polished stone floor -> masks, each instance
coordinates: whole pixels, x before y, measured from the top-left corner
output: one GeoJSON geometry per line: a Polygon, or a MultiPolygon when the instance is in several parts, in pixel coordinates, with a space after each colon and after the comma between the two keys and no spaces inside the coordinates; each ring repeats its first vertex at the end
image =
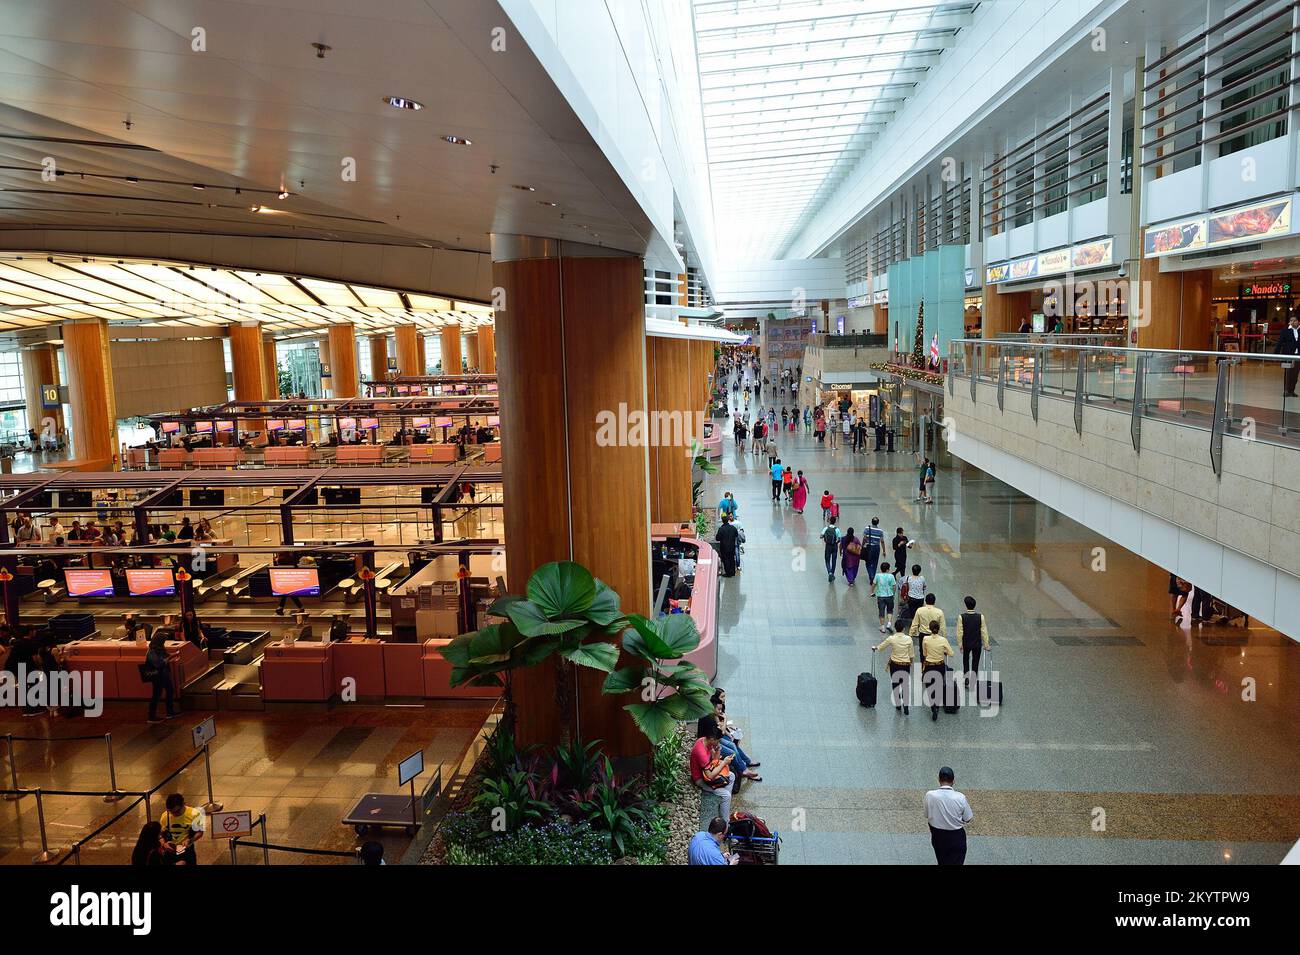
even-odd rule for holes
{"type": "MultiPolygon", "coordinates": [[[[364,792],[397,793],[396,764],[422,748],[427,772],[417,780],[421,788],[438,766],[447,781],[487,718],[490,706],[474,700],[409,706],[336,705],[328,710],[316,707],[286,707],[264,712],[217,713],[217,736],[210,746],[214,798],[228,809],[266,813],[268,841],[283,845],[350,852],[359,841],[353,829],[339,823],[364,792]]],[[[144,704],[112,703],[99,719],[23,718],[10,709],[0,713],[0,735],[59,737],[112,733],[118,789],[144,791],[156,785],[194,754],[190,730],[210,713],[186,712],[176,720],[154,725],[144,723],[144,704]]],[[[105,743],[98,740],[81,742],[15,742],[19,786],[81,791],[105,791],[109,778],[105,743]]],[[[60,852],[125,808],[131,800],[109,805],[96,796],[45,796],[42,801],[49,847],[60,852]]],[[[38,813],[33,795],[16,802],[0,800],[0,864],[29,864],[41,847],[38,813]]],[[[83,849],[83,864],[126,864],[145,818],[140,806],[83,849]]],[[[162,795],[179,790],[195,806],[207,802],[204,763],[201,756],[162,790],[162,795]]],[[[384,843],[386,859],[397,861],[411,841],[401,830],[386,829],[366,835],[384,843]]],[[[199,864],[229,864],[228,843],[205,838],[196,846],[199,864]]],[[[272,864],[338,864],[345,859],[274,852],[272,864]]],[[[0,788],[11,787],[8,753],[0,754],[0,788]]],[[[262,864],[261,850],[240,849],[240,864],[262,864]]],[[[162,812],[161,798],[151,804],[154,819],[162,812]]]]}
{"type": "Polygon", "coordinates": [[[941,457],[935,505],[914,504],[917,466],[912,455],[832,451],[801,431],[778,438],[782,459],[807,474],[813,490],[804,516],[771,502],[766,458],[737,453],[727,432],[721,470],[706,482],[707,501],[734,492],[747,538],[741,575],[721,581],[719,685],[728,691],[729,712],[745,731],[744,747],[762,764],[763,783],[749,783],[733,805],[756,812],[781,832],[786,863],[934,863],[921,802],[942,764],[951,765],[973,808],[969,863],[1277,863],[1300,835],[1293,781],[1300,764],[1295,727],[1300,713],[1300,646],[1270,629],[1172,624],[1165,572],[975,469],[941,457]],[[850,590],[841,578],[829,584],[822,564],[818,499],[826,488],[842,503],[841,524],[860,529],[877,515],[888,540],[899,525],[916,541],[912,552],[952,625],[964,595],[974,595],[988,620],[1006,699],[996,715],[971,706],[933,722],[927,709],[897,714],[883,691],[876,709],[861,708],[853,695],[856,674],[871,667],[871,646],[880,640],[875,603],[863,578],[850,590]],[[1243,682],[1255,687],[1255,700],[1243,700],[1243,682]]]}

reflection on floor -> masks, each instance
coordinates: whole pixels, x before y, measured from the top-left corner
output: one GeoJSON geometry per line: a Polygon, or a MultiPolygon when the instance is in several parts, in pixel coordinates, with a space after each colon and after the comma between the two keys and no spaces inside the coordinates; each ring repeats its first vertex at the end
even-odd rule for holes
{"type": "MultiPolygon", "coordinates": [[[[418,781],[421,787],[438,765],[447,780],[488,716],[490,704],[470,701],[405,707],[339,705],[327,711],[315,708],[282,708],[263,713],[219,713],[211,754],[214,796],[227,809],[266,813],[269,842],[298,847],[351,851],[359,841],[353,829],[339,822],[364,792],[397,793],[396,764],[422,747],[427,772],[418,781]]],[[[193,755],[191,729],[209,713],[188,713],[164,724],[146,725],[143,704],[109,704],[99,719],[20,718],[13,709],[0,713],[0,735],[59,737],[111,733],[119,790],[147,791],[193,755]]],[[[104,741],[51,743],[15,741],[20,787],[88,791],[107,790],[109,775],[104,741]]],[[[60,852],[126,807],[130,800],[108,805],[98,797],[44,796],[43,805],[49,847],[60,852]]],[[[0,803],[0,864],[29,864],[42,845],[34,796],[0,803]]],[[[126,864],[145,818],[140,806],[82,850],[82,864],[126,864]]],[[[182,792],[195,806],[207,801],[203,758],[198,759],[161,792],[182,792]]],[[[390,862],[399,859],[411,840],[400,830],[373,831],[366,836],[383,842],[390,862]]],[[[200,864],[229,864],[228,843],[205,838],[196,846],[200,864]]],[[[275,852],[271,863],[338,864],[342,859],[275,852]]],[[[262,864],[261,850],[243,849],[239,864],[262,864]]],[[[7,753],[0,761],[4,789],[11,786],[7,753]]],[[[163,811],[160,797],[152,803],[154,819],[163,811]]]]}
{"type": "Polygon", "coordinates": [[[921,800],[944,763],[952,766],[975,811],[968,861],[1072,863],[1279,862],[1300,834],[1291,779],[1300,767],[1294,727],[1300,714],[1300,646],[1270,629],[1173,625],[1168,610],[1167,573],[980,472],[942,458],[935,505],[914,504],[917,464],[911,455],[831,451],[801,430],[777,438],[784,462],[804,471],[813,488],[805,515],[772,504],[766,458],[737,452],[728,432],[721,472],[708,478],[706,501],[734,491],[747,537],[741,575],[721,582],[719,680],[765,782],[747,784],[734,806],[757,812],[783,834],[783,862],[933,863],[921,800]],[[990,623],[994,663],[1006,686],[1006,703],[994,716],[969,707],[935,721],[919,706],[903,717],[883,693],[876,709],[860,708],[854,697],[855,675],[871,666],[870,647],[880,640],[875,602],[863,577],[852,590],[839,578],[831,585],[822,567],[820,496],[828,488],[842,503],[842,525],[860,529],[877,514],[888,539],[900,525],[917,541],[910,559],[920,565],[952,627],[963,596],[974,595],[990,623]]]}

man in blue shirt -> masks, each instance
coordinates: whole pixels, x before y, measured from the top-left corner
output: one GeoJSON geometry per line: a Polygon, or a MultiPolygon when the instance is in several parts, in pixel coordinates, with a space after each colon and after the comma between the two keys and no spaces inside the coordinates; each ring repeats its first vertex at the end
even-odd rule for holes
{"type": "Polygon", "coordinates": [[[783,484],[783,475],[784,467],[778,457],[771,466],[772,490],[772,498],[774,503],[779,503],[781,497],[783,484]]]}
{"type": "Polygon", "coordinates": [[[879,528],[879,517],[872,517],[871,526],[864,532],[863,539],[864,552],[861,557],[867,566],[868,580],[874,580],[884,543],[883,531],[879,528]]]}
{"type": "Polygon", "coordinates": [[[723,852],[721,846],[725,839],[728,824],[718,816],[710,821],[707,831],[698,832],[691,838],[688,849],[688,865],[733,865],[738,859],[723,852]]]}

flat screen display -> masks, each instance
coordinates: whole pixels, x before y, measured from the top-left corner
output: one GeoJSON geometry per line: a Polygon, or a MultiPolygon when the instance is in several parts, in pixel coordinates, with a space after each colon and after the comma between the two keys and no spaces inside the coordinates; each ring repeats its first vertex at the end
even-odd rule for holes
{"type": "Polygon", "coordinates": [[[272,568],[268,570],[272,596],[294,596],[301,597],[308,596],[315,597],[321,594],[318,568],[272,568]]]}
{"type": "Polygon", "coordinates": [[[129,595],[139,597],[173,597],[176,591],[172,569],[164,569],[127,569],[126,573],[129,595]]]}
{"type": "Polygon", "coordinates": [[[234,420],[219,420],[215,422],[215,430],[219,433],[230,433],[234,431],[234,420]]]}
{"type": "Polygon", "coordinates": [[[306,419],[288,419],[286,426],[286,430],[305,430],[306,426],[306,419]]]}
{"type": "Polygon", "coordinates": [[[266,430],[269,432],[279,431],[284,430],[285,424],[282,419],[269,419],[266,423],[266,430]]]}
{"type": "Polygon", "coordinates": [[[412,427],[416,429],[426,429],[430,427],[431,419],[428,417],[416,417],[412,419],[412,427]]]}
{"type": "Polygon", "coordinates": [[[208,507],[223,506],[225,502],[225,494],[224,489],[202,489],[196,488],[190,490],[189,495],[190,505],[208,507]]]}
{"type": "Polygon", "coordinates": [[[359,424],[360,430],[377,430],[379,426],[379,422],[378,418],[361,418],[359,424]]]}
{"type": "Polygon", "coordinates": [[[213,421],[198,421],[194,423],[194,433],[210,433],[214,430],[214,425],[213,421]]]}
{"type": "Polygon", "coordinates": [[[499,416],[489,416],[487,420],[488,427],[499,427],[500,423],[500,419],[499,416]]]}
{"type": "Polygon", "coordinates": [[[106,569],[66,569],[64,573],[69,597],[78,598],[106,598],[115,595],[110,571],[106,569]]]}
{"type": "Polygon", "coordinates": [[[161,432],[164,434],[172,434],[180,432],[180,423],[173,421],[165,421],[161,423],[161,432]]]}
{"type": "Polygon", "coordinates": [[[75,491],[70,490],[66,491],[59,491],[59,506],[67,508],[90,508],[93,504],[93,497],[92,492],[80,490],[75,491]]]}
{"type": "Polygon", "coordinates": [[[435,420],[435,425],[440,428],[451,427],[454,423],[454,419],[451,417],[437,417],[435,420]]]}
{"type": "Polygon", "coordinates": [[[395,387],[395,394],[402,395],[409,394],[410,390],[408,386],[403,385],[399,385],[395,387]]]}
{"type": "Polygon", "coordinates": [[[344,418],[340,418],[338,423],[340,430],[355,430],[357,426],[357,419],[353,417],[348,417],[344,418]]]}

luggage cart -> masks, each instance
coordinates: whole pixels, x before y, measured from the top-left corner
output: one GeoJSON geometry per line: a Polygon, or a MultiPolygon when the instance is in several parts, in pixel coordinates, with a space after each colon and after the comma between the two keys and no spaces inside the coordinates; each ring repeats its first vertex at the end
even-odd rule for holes
{"type": "Polygon", "coordinates": [[[365,793],[341,820],[341,824],[353,826],[358,836],[364,836],[369,827],[405,829],[408,835],[414,836],[421,825],[430,808],[441,792],[442,779],[440,765],[434,772],[433,776],[420,794],[416,794],[413,776],[408,780],[410,787],[409,793],[388,794],[384,793],[365,793]]]}
{"type": "Polygon", "coordinates": [[[780,840],[779,831],[769,830],[763,821],[748,813],[733,813],[727,833],[728,848],[740,857],[740,864],[765,865],[779,864],[780,840]],[[770,835],[761,834],[770,831],[770,835]]]}

